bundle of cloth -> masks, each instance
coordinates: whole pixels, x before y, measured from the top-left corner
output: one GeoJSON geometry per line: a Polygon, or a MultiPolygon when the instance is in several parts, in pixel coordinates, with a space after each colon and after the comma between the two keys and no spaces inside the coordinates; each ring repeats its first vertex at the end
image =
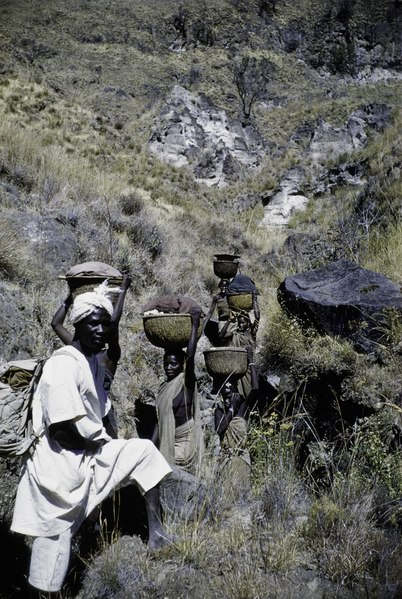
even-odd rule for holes
{"type": "Polygon", "coordinates": [[[231,280],[228,286],[227,292],[229,295],[246,294],[251,293],[258,294],[258,291],[254,282],[251,278],[246,275],[238,274],[231,280]]]}
{"type": "Polygon", "coordinates": [[[168,314],[188,314],[193,307],[201,308],[199,304],[190,298],[185,296],[172,294],[170,295],[163,295],[150,299],[143,307],[143,311],[144,315],[161,313],[168,314]]]}
{"type": "Polygon", "coordinates": [[[102,262],[93,261],[91,262],[87,262],[75,265],[68,270],[66,274],[66,278],[75,277],[94,277],[117,278],[122,278],[122,273],[118,270],[110,265],[102,262]]]}

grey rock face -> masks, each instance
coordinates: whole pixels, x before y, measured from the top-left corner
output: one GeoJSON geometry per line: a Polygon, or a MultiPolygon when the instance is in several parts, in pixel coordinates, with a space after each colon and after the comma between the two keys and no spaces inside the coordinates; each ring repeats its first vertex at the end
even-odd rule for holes
{"type": "Polygon", "coordinates": [[[8,234],[0,254],[0,275],[3,279],[0,283],[0,298],[2,306],[0,317],[0,352],[7,360],[33,357],[38,341],[37,335],[43,325],[41,321],[43,314],[38,306],[46,304],[47,289],[42,289],[43,283],[50,279],[56,280],[59,274],[66,270],[66,266],[75,262],[78,255],[78,245],[74,230],[71,226],[62,223],[51,217],[38,214],[3,210],[3,228],[8,234]],[[31,284],[41,288],[40,299],[31,293],[26,294],[25,286],[31,284]]]}
{"type": "Polygon", "coordinates": [[[288,171],[284,176],[280,182],[278,188],[271,193],[265,195],[262,199],[265,206],[265,215],[261,224],[268,226],[277,226],[286,225],[289,220],[295,211],[303,210],[309,201],[300,190],[305,178],[305,172],[302,167],[296,166],[288,171]]]}
{"type": "Polygon", "coordinates": [[[293,146],[304,148],[305,162],[311,161],[311,167],[307,168],[297,165],[286,172],[280,181],[277,188],[262,197],[262,202],[265,207],[265,214],[260,226],[282,226],[287,224],[294,213],[305,209],[309,200],[305,193],[305,189],[309,174],[313,175],[313,185],[311,190],[313,194],[325,192],[336,185],[361,185],[365,182],[364,177],[364,165],[361,161],[357,163],[345,163],[329,171],[325,166],[330,158],[335,160],[345,153],[352,155],[354,151],[361,149],[367,144],[367,130],[382,131],[390,121],[390,110],[385,104],[373,103],[364,106],[353,112],[345,124],[341,127],[336,127],[323,120],[319,121],[315,128],[308,124],[298,129],[292,137],[290,141],[293,146]]]}
{"type": "Polygon", "coordinates": [[[11,212],[9,213],[3,213],[3,222],[7,222],[7,228],[14,234],[15,238],[20,239],[21,249],[25,252],[27,259],[31,258],[35,255],[36,271],[38,268],[38,264],[56,276],[68,265],[74,262],[78,251],[78,247],[74,232],[71,227],[66,226],[55,219],[48,216],[44,216],[30,213],[11,212]]]}
{"type": "Polygon", "coordinates": [[[315,194],[325,193],[334,188],[345,185],[352,186],[359,186],[365,184],[366,180],[364,179],[365,165],[365,161],[361,160],[360,161],[343,163],[338,165],[331,169],[322,173],[314,182],[314,188],[315,194]]]}
{"type": "Polygon", "coordinates": [[[286,252],[291,255],[293,263],[308,264],[313,268],[320,266],[324,257],[327,261],[329,261],[334,258],[334,249],[332,245],[320,235],[316,233],[312,233],[292,231],[285,241],[284,246],[286,248],[286,252]]]}
{"type": "Polygon", "coordinates": [[[314,162],[318,165],[321,160],[330,157],[334,158],[346,152],[350,153],[365,146],[367,139],[367,129],[372,128],[380,132],[389,122],[390,116],[390,112],[387,106],[383,104],[376,103],[364,106],[353,112],[343,127],[335,127],[323,121],[319,124],[315,132],[310,145],[309,152],[314,162]]]}
{"type": "Polygon", "coordinates": [[[224,110],[217,108],[204,96],[195,96],[183,87],[175,85],[161,112],[159,121],[155,127],[148,144],[149,151],[161,160],[178,167],[187,166],[193,171],[197,180],[209,186],[223,187],[230,181],[234,181],[241,178],[247,170],[259,168],[263,153],[263,144],[251,126],[243,127],[240,121],[231,121],[224,110]]]}
{"type": "Polygon", "coordinates": [[[4,360],[23,359],[29,358],[33,355],[36,341],[32,334],[32,317],[30,320],[30,328],[26,326],[27,312],[26,299],[21,293],[19,288],[6,282],[0,282],[0,300],[2,308],[0,315],[0,352],[4,360]]]}

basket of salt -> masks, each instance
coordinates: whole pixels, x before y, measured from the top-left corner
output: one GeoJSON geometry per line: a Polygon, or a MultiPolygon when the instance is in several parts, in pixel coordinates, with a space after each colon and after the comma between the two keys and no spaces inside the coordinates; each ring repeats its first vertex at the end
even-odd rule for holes
{"type": "Polygon", "coordinates": [[[215,254],[213,261],[213,266],[214,274],[219,277],[225,279],[230,279],[234,277],[237,273],[239,265],[240,256],[227,254],[215,254]]]}
{"type": "Polygon", "coordinates": [[[227,377],[233,375],[243,375],[246,373],[248,366],[247,350],[245,348],[233,347],[219,347],[217,348],[211,348],[203,352],[204,354],[205,365],[208,373],[211,377],[227,377]]]}
{"type": "MultiPolygon", "coordinates": [[[[150,314],[144,313],[143,318],[143,326],[146,337],[150,341],[152,345],[165,349],[169,347],[178,347],[182,348],[187,346],[192,330],[192,322],[190,314],[182,313],[177,314],[173,313],[160,313],[150,314]]],[[[202,333],[203,319],[201,316],[199,327],[197,333],[199,339],[202,333]]]]}
{"type": "Polygon", "coordinates": [[[242,294],[227,294],[227,302],[230,308],[234,311],[251,311],[253,307],[253,297],[252,293],[244,293],[242,294]]]}

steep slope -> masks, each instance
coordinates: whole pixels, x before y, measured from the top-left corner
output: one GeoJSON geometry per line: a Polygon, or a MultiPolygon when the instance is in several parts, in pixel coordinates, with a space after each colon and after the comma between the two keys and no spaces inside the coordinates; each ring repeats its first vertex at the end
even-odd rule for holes
{"type": "MultiPolygon", "coordinates": [[[[319,376],[348,371],[346,395],[388,393],[388,400],[395,399],[400,355],[384,349],[385,367],[357,355],[338,341],[303,335],[296,323],[283,317],[276,300],[276,288],[286,275],[345,257],[401,281],[400,165],[401,9],[397,1],[240,0],[169,1],[107,0],[4,0],[0,7],[0,197],[2,212],[0,243],[0,297],[2,301],[0,363],[15,358],[49,354],[57,343],[49,327],[51,316],[67,290],[57,276],[79,261],[101,260],[131,274],[133,281],[122,322],[121,342],[124,354],[113,387],[123,435],[135,432],[134,398],[151,399],[161,378],[160,355],[142,337],[141,307],[153,294],[175,292],[191,296],[207,310],[217,282],[212,269],[212,256],[220,252],[240,253],[242,269],[258,283],[262,313],[257,358],[263,377],[281,377],[290,404],[304,384],[314,386],[319,376]],[[304,208],[300,213],[290,209],[275,225],[269,211],[286,196],[304,208]],[[388,118],[369,123],[373,105],[388,118]],[[167,146],[168,161],[153,149],[157,143],[167,146]]],[[[238,590],[236,571],[240,563],[245,596],[261,596],[269,583],[280,597],[289,563],[294,580],[288,588],[288,596],[299,596],[299,576],[306,598],[313,587],[319,596],[358,596],[342,586],[345,579],[363,595],[367,570],[372,578],[371,596],[398,596],[397,562],[381,570],[399,537],[395,529],[380,550],[376,544],[383,532],[370,519],[377,508],[374,497],[360,488],[341,503],[335,487],[333,497],[311,507],[301,480],[280,462],[299,437],[275,437],[275,431],[284,435],[291,418],[278,424],[272,416],[254,429],[254,458],[268,478],[256,480],[257,519],[231,520],[227,533],[204,528],[164,563],[163,573],[183,567],[183,588],[179,575],[167,589],[158,578],[160,596],[184,596],[198,572],[212,571],[219,597],[238,590]],[[332,543],[338,530],[357,530],[344,515],[357,512],[360,500],[367,507],[361,527],[372,562],[359,561],[358,548],[350,538],[349,571],[333,547],[333,563],[318,537],[332,543]],[[300,508],[280,494],[282,480],[289,483],[284,492],[300,499],[300,508]],[[234,566],[218,554],[228,545],[236,558],[234,566]],[[277,460],[278,479],[269,479],[269,460],[277,460]],[[278,529],[269,529],[281,504],[278,529]],[[214,533],[216,548],[204,552],[214,533]]],[[[8,522],[18,466],[1,463],[4,489],[1,511],[3,521],[8,522]]],[[[372,467],[384,468],[376,497],[383,493],[393,520],[400,528],[397,499],[388,497],[384,481],[391,463],[378,461],[366,445],[372,467]]],[[[209,385],[200,350],[197,365],[201,388],[206,397],[209,385]]],[[[329,459],[323,444],[316,446],[315,464],[324,470],[329,459]]],[[[150,564],[143,577],[145,597],[158,573],[150,564]]],[[[19,579],[8,587],[9,596],[18,596],[19,579]]],[[[374,447],[381,437],[363,432],[374,447]]],[[[393,323],[393,340],[399,336],[398,323],[393,323]]]]}

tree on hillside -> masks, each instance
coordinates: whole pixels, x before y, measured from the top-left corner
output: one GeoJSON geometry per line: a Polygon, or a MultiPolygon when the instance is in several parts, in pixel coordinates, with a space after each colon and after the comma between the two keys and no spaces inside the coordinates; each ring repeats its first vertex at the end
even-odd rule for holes
{"type": "Polygon", "coordinates": [[[265,15],[269,16],[276,12],[276,6],[277,0],[258,0],[258,15],[261,17],[265,15]]]}
{"type": "Polygon", "coordinates": [[[351,20],[355,9],[355,0],[339,0],[335,6],[336,14],[336,19],[340,22],[344,24],[348,24],[351,20]]]}
{"type": "Polygon", "coordinates": [[[174,28],[176,32],[177,40],[180,40],[182,47],[186,45],[188,41],[188,25],[189,17],[187,9],[184,8],[183,5],[179,5],[177,12],[173,15],[172,20],[174,28]]]}
{"type": "Polygon", "coordinates": [[[252,109],[256,102],[265,96],[268,84],[272,79],[275,66],[271,61],[265,58],[259,59],[246,55],[237,55],[233,57],[231,66],[233,75],[233,79],[241,102],[244,117],[243,124],[248,124],[250,120],[252,109]]]}

